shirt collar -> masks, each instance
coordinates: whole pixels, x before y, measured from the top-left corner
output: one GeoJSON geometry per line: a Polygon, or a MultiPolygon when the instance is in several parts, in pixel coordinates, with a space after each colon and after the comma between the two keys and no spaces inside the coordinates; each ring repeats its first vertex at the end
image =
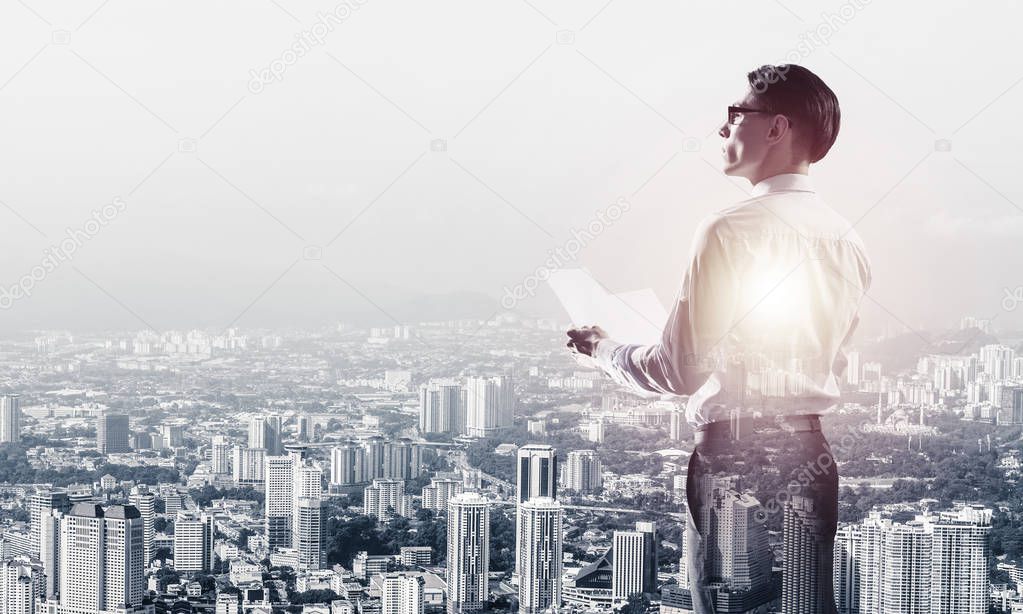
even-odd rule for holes
{"type": "Polygon", "coordinates": [[[815,191],[809,177],[804,174],[788,173],[771,176],[759,182],[753,186],[751,194],[755,198],[769,193],[790,190],[814,192],[815,191]]]}

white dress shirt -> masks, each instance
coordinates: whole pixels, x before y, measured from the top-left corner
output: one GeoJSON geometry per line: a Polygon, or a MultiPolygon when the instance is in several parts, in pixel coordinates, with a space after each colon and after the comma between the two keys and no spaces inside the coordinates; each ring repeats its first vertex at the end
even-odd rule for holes
{"type": "Polygon", "coordinates": [[[848,222],[820,199],[806,174],[780,174],[755,184],[751,198],[708,217],[697,230],[680,290],[658,345],[642,346],[604,340],[597,344],[595,361],[614,381],[640,390],[667,395],[687,396],[686,417],[693,426],[730,418],[734,410],[753,416],[824,413],[839,400],[838,379],[847,364],[842,349],[857,326],[859,305],[871,282],[870,267],[861,239],[848,222]]]}

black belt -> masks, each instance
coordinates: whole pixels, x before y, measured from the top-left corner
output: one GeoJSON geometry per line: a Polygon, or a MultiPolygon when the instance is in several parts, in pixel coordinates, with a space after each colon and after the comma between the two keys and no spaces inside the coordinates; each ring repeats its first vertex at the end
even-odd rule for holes
{"type": "Polygon", "coordinates": [[[695,434],[695,443],[698,445],[705,442],[718,441],[740,440],[755,434],[767,431],[778,431],[794,433],[803,432],[821,432],[820,417],[815,414],[805,414],[803,415],[786,415],[771,417],[739,417],[733,420],[713,422],[697,427],[695,434]]]}

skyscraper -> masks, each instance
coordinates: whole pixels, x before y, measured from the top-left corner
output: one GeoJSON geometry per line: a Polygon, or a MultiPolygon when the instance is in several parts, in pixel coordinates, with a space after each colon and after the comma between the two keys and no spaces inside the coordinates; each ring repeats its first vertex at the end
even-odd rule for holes
{"type": "Polygon", "coordinates": [[[446,381],[432,381],[420,387],[420,405],[419,428],[422,433],[460,433],[461,415],[463,411],[461,403],[461,388],[457,383],[446,381]]]}
{"type": "Polygon", "coordinates": [[[836,544],[834,578],[836,601],[841,614],[856,613],[860,614],[909,612],[983,614],[988,608],[989,564],[990,553],[986,538],[990,528],[992,511],[981,506],[958,504],[952,510],[917,515],[916,520],[898,523],[878,511],[871,511],[866,519],[858,524],[839,528],[836,544]]]}
{"type": "Polygon", "coordinates": [[[466,434],[472,437],[485,437],[494,434],[497,429],[509,426],[513,423],[516,403],[512,377],[508,375],[492,377],[469,376],[466,382],[466,434]]]}
{"type": "Polygon", "coordinates": [[[267,456],[265,460],[265,536],[269,550],[292,547],[292,518],[294,503],[293,491],[294,487],[294,460],[288,456],[267,456]]]}
{"type": "Polygon", "coordinates": [[[833,590],[833,552],[829,552],[824,548],[826,527],[819,517],[811,499],[794,495],[785,505],[783,522],[784,560],[782,579],[782,608],[784,612],[795,614],[823,614],[827,611],[820,606],[828,601],[833,590]]]}
{"type": "Polygon", "coordinates": [[[102,454],[130,452],[129,441],[129,417],[124,414],[111,413],[107,411],[101,411],[97,416],[97,450],[102,454]]]}
{"type": "Polygon", "coordinates": [[[331,484],[341,486],[350,486],[362,484],[368,481],[365,475],[365,452],[363,448],[354,442],[348,441],[336,447],[331,450],[331,484]]]}
{"type": "Polygon", "coordinates": [[[30,516],[30,533],[31,553],[34,557],[41,553],[40,536],[44,521],[48,522],[52,511],[67,512],[70,508],[70,501],[66,488],[41,488],[29,497],[28,504],[30,516]]]}
{"type": "Polygon", "coordinates": [[[45,577],[45,598],[49,599],[55,597],[58,593],[60,576],[61,522],[66,511],[51,509],[38,517],[39,541],[39,557],[45,577]]]}
{"type": "Polygon", "coordinates": [[[581,493],[589,493],[602,486],[602,466],[595,450],[576,450],[568,453],[566,464],[566,479],[565,488],[581,493]]]}
{"type": "Polygon", "coordinates": [[[174,526],[175,531],[174,542],[174,567],[176,571],[185,572],[208,572],[212,570],[214,563],[214,533],[213,516],[189,510],[181,510],[177,514],[174,526]]]}
{"type": "Polygon", "coordinates": [[[421,448],[405,437],[385,444],[384,464],[383,477],[406,480],[418,478],[421,472],[421,448]]]}
{"type": "Polygon", "coordinates": [[[520,503],[517,543],[519,614],[539,614],[550,608],[558,608],[561,604],[562,546],[562,510],[560,504],[551,497],[536,497],[520,503]]]}
{"type": "Polygon", "coordinates": [[[232,469],[232,477],[237,485],[255,485],[264,481],[264,467],[267,451],[262,448],[251,448],[239,446],[235,446],[233,450],[232,469]]]}
{"type": "Polygon", "coordinates": [[[147,565],[151,561],[154,554],[154,544],[156,508],[156,495],[145,485],[136,485],[130,492],[129,501],[139,512],[143,522],[144,548],[143,562],[147,565]]]}
{"type": "Polygon", "coordinates": [[[20,399],[19,395],[13,394],[5,394],[0,397],[0,443],[12,443],[20,441],[21,435],[21,418],[20,399]]]}
{"type": "MultiPolygon", "coordinates": [[[[523,503],[534,498],[544,497],[553,499],[557,498],[556,486],[558,473],[556,451],[550,445],[531,444],[520,447],[517,454],[516,539],[516,552],[521,552],[521,546],[518,542],[521,535],[521,507],[523,503]]],[[[516,558],[515,578],[519,573],[519,558],[516,558]]]]}
{"type": "Polygon", "coordinates": [[[716,593],[718,607],[723,609],[725,603],[735,611],[753,610],[777,598],[771,575],[773,561],[768,544],[768,534],[764,522],[764,512],[758,500],[741,492],[738,476],[718,475],[704,475],[700,479],[706,481],[698,487],[711,495],[705,505],[709,512],[700,514],[698,529],[706,544],[703,574],[718,586],[712,590],[716,593]]]}
{"type": "Polygon", "coordinates": [[[281,416],[255,416],[250,419],[248,438],[249,448],[264,448],[268,456],[277,456],[283,454],[282,423],[281,416]]]}
{"type": "Polygon", "coordinates": [[[656,525],[651,522],[637,522],[635,531],[614,531],[613,537],[612,604],[621,605],[626,603],[631,595],[639,593],[652,593],[656,591],[657,581],[656,525]]]}
{"type": "Polygon", "coordinates": [[[424,586],[425,582],[422,576],[399,573],[389,573],[384,575],[381,587],[381,614],[424,614],[424,586]]]}
{"type": "Polygon", "coordinates": [[[293,547],[297,550],[299,557],[300,569],[315,570],[326,567],[326,549],[327,511],[326,502],[318,497],[301,497],[296,499],[293,511],[294,516],[293,529],[293,547]]]}
{"type": "Polygon", "coordinates": [[[130,611],[140,605],[145,591],[143,569],[143,526],[138,510],[131,506],[111,506],[105,510],[97,504],[80,503],[61,519],[61,537],[59,606],[61,613],[73,614],[121,609],[130,611]]]}
{"type": "Polygon", "coordinates": [[[38,611],[36,607],[36,600],[44,597],[46,578],[41,564],[25,555],[9,559],[0,559],[0,614],[34,614],[38,611]]]}
{"type": "Polygon", "coordinates": [[[230,440],[226,437],[222,435],[217,435],[212,438],[211,451],[211,469],[213,474],[218,475],[231,475],[231,455],[232,445],[230,440]]]}
{"type": "Polygon", "coordinates": [[[487,603],[490,542],[490,518],[488,501],[478,493],[462,493],[449,499],[447,521],[447,558],[448,614],[461,614],[481,611],[487,603]]]}

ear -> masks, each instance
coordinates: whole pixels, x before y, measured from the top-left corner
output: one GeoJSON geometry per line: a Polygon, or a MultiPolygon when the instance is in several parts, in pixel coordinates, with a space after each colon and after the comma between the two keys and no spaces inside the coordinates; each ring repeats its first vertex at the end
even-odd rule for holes
{"type": "Polygon", "coordinates": [[[774,144],[781,141],[785,136],[791,132],[791,125],[788,118],[783,115],[775,115],[771,120],[766,137],[770,144],[774,144]]]}

